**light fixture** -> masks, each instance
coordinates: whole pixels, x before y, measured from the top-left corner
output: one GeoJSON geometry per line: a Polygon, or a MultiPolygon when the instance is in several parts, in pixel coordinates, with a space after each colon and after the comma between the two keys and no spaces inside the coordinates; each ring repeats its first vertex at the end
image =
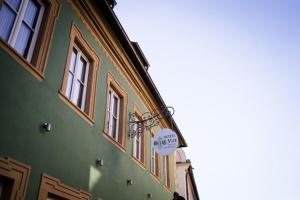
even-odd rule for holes
{"type": "Polygon", "coordinates": [[[51,123],[47,122],[45,122],[45,124],[44,122],[42,126],[43,128],[46,132],[50,132],[51,131],[51,127],[52,127],[51,123]]]}
{"type": "Polygon", "coordinates": [[[127,179],[127,185],[133,185],[133,183],[132,179],[127,179]]]}
{"type": "Polygon", "coordinates": [[[104,160],[99,158],[96,160],[96,165],[97,167],[102,166],[103,166],[104,162],[104,160]]]}
{"type": "Polygon", "coordinates": [[[153,195],[150,193],[148,193],[147,196],[147,198],[152,198],[153,195]]]}

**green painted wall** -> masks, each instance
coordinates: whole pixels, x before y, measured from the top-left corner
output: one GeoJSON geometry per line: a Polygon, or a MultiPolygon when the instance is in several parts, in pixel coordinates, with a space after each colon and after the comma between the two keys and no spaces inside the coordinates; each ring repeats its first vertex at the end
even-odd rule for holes
{"type": "MultiPolygon", "coordinates": [[[[39,81],[23,68],[1,48],[0,51],[0,85],[1,89],[0,112],[1,133],[0,146],[0,155],[10,157],[32,167],[26,199],[37,199],[41,174],[44,172],[61,180],[61,182],[71,187],[88,191],[93,195],[93,199],[102,198],[106,200],[128,199],[135,200],[147,199],[147,193],[152,193],[155,200],[172,199],[172,194],[164,189],[162,180],[158,184],[150,174],[150,135],[147,133],[147,160],[146,171],[141,169],[131,158],[132,150],[132,140],[127,138],[126,153],[121,152],[104,137],[102,132],[105,112],[106,82],[107,73],[111,72],[128,94],[128,111],[132,111],[134,105],[138,105],[142,111],[146,111],[144,106],[136,97],[131,89],[118,73],[115,68],[95,41],[67,1],[61,1],[61,10],[56,24],[46,69],[44,81],[39,81]],[[69,43],[69,37],[72,23],[76,24],[87,41],[95,50],[100,58],[100,67],[96,100],[95,125],[91,126],[85,121],[58,97],[58,92],[61,86],[69,43]],[[43,122],[51,122],[53,131],[44,134],[40,127],[43,122]],[[104,166],[95,167],[95,160],[100,157],[104,159],[104,166]],[[125,181],[130,178],[134,181],[133,186],[127,186],[125,181]]],[[[172,165],[170,174],[174,174],[172,165]]]]}

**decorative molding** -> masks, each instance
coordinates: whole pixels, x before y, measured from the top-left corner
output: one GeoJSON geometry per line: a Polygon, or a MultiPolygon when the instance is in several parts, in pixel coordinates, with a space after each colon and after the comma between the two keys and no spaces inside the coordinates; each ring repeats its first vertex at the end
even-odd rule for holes
{"type": "Polygon", "coordinates": [[[160,177],[156,176],[151,172],[150,171],[150,176],[158,183],[160,183],[160,177]]]}
{"type": "Polygon", "coordinates": [[[63,198],[75,200],[90,200],[92,196],[91,195],[91,194],[82,190],[77,190],[64,184],[60,182],[61,181],[44,173],[43,172],[40,187],[38,200],[47,200],[48,196],[51,195],[55,195],[63,198]]]}
{"type": "Polygon", "coordinates": [[[103,132],[109,137],[113,140],[114,140],[108,133],[108,118],[109,118],[107,110],[108,110],[108,101],[109,91],[111,90],[118,94],[120,98],[121,102],[120,103],[120,109],[119,116],[120,114],[119,125],[119,131],[120,141],[115,141],[121,148],[125,149],[126,147],[126,140],[127,132],[126,134],[127,126],[127,120],[128,100],[128,95],[111,73],[107,73],[107,83],[106,102],[105,117],[104,124],[104,128],[103,132]]]}
{"type": "Polygon", "coordinates": [[[64,76],[60,91],[59,90],[59,95],[64,102],[68,104],[76,112],[80,114],[80,116],[86,118],[89,123],[94,124],[95,110],[96,102],[97,80],[98,82],[99,66],[100,60],[94,49],[89,45],[75,24],[73,24],[71,28],[70,37],[70,41],[67,59],[65,67],[64,76]],[[67,85],[71,57],[73,50],[74,46],[79,46],[79,48],[84,54],[88,59],[90,65],[88,75],[88,82],[86,96],[86,102],[83,110],[82,110],[65,96],[67,85]]]}
{"type": "Polygon", "coordinates": [[[31,169],[30,166],[28,166],[24,164],[10,158],[4,157],[6,158],[0,157],[0,175],[8,178],[13,180],[13,185],[10,200],[14,199],[23,200],[25,199],[26,191],[28,184],[29,177],[31,169]]]}
{"type": "Polygon", "coordinates": [[[60,8],[60,4],[58,0],[41,0],[47,4],[45,12],[46,17],[43,17],[41,28],[41,32],[39,35],[32,59],[32,62],[37,69],[39,71],[43,74],[44,74],[48,58],[49,50],[50,49],[55,25],[59,14],[60,8]]]}
{"type": "Polygon", "coordinates": [[[140,167],[145,171],[146,171],[146,167],[145,164],[138,160],[134,157],[132,155],[132,160],[140,167]]]}
{"type": "Polygon", "coordinates": [[[105,138],[110,142],[117,148],[121,151],[123,152],[127,152],[126,151],[125,147],[124,147],[119,143],[114,140],[111,136],[104,132],[103,133],[104,138],[105,138]]]}
{"type": "Polygon", "coordinates": [[[77,106],[60,91],[58,91],[58,95],[61,100],[66,104],[74,111],[84,120],[91,126],[93,126],[95,122],[93,119],[92,119],[77,106]]]}
{"type": "Polygon", "coordinates": [[[41,81],[46,77],[38,70],[22,56],[13,49],[10,45],[5,42],[0,38],[0,48],[4,49],[12,58],[26,70],[31,74],[37,79],[40,81],[41,81]]]}
{"type": "MultiPolygon", "coordinates": [[[[159,107],[153,97],[150,95],[151,93],[141,77],[137,71],[119,42],[107,25],[101,17],[95,10],[95,6],[91,5],[90,1],[86,1],[82,0],[74,1],[68,0],[69,3],[94,38],[107,57],[111,61],[113,65],[119,73],[124,79],[135,94],[145,106],[148,111],[157,110],[159,107]]],[[[165,126],[167,126],[167,122],[164,118],[162,121],[165,126]]]]}

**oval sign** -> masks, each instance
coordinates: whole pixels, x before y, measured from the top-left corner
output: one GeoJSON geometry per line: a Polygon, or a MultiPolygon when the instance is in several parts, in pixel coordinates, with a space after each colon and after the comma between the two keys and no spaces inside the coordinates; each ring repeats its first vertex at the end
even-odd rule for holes
{"type": "Polygon", "coordinates": [[[153,140],[153,144],[152,144],[156,153],[157,153],[160,155],[168,155],[170,154],[177,148],[178,144],[178,138],[176,133],[170,129],[162,129],[156,133],[153,140]]]}

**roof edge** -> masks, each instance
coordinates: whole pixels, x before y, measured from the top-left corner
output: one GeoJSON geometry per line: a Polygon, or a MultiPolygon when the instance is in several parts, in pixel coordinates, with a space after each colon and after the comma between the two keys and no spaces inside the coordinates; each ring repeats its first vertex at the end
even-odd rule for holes
{"type": "MultiPolygon", "coordinates": [[[[100,5],[99,9],[103,12],[103,15],[111,26],[111,28],[126,52],[133,63],[136,69],[143,79],[148,87],[151,93],[157,102],[161,110],[163,110],[166,106],[166,105],[152,79],[148,73],[145,69],[141,60],[139,56],[136,52],[128,36],[122,26],[116,15],[109,5],[107,3],[105,0],[93,0],[96,5],[100,5]]],[[[173,124],[173,127],[177,133],[181,142],[179,146],[179,148],[183,147],[187,147],[187,144],[173,117],[171,117],[169,121],[170,124],[173,124]]]]}

